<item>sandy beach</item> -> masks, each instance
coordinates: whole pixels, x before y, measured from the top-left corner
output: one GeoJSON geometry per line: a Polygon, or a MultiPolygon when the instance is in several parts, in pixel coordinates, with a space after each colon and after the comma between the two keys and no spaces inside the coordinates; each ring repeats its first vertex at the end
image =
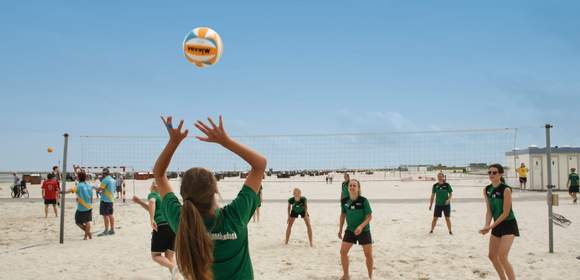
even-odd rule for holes
{"type": "MultiPolygon", "coordinates": [[[[454,190],[454,201],[452,207],[453,236],[448,235],[443,220],[438,225],[433,235],[428,234],[432,213],[428,209],[428,200],[433,182],[416,180],[404,182],[397,177],[378,175],[354,175],[362,181],[362,193],[370,200],[373,211],[371,229],[374,241],[375,279],[458,279],[498,279],[487,257],[488,236],[482,236],[477,233],[484,221],[484,206],[481,195],[482,186],[486,184],[485,178],[456,177],[448,179],[454,190]]],[[[0,279],[169,279],[169,273],[150,260],[150,231],[145,211],[130,201],[115,203],[117,235],[96,238],[83,242],[81,232],[74,224],[75,203],[73,199],[67,200],[65,216],[65,242],[58,244],[59,220],[50,215],[45,219],[38,185],[31,186],[31,199],[9,199],[9,187],[5,184],[0,192],[0,225],[0,279]]],[[[338,174],[332,185],[325,184],[323,177],[310,177],[287,180],[267,179],[264,183],[264,199],[261,222],[249,224],[251,254],[256,279],[338,279],[341,274],[339,255],[340,241],[337,237],[339,209],[337,198],[341,187],[338,174]],[[308,248],[305,224],[297,219],[289,245],[283,245],[286,222],[286,202],[295,186],[302,188],[302,194],[309,199],[309,210],[313,225],[315,248],[308,248]]],[[[555,227],[555,254],[548,254],[548,229],[545,193],[514,190],[514,207],[521,235],[515,242],[509,257],[520,280],[580,279],[580,261],[576,259],[580,252],[580,242],[577,237],[580,230],[580,206],[572,204],[567,193],[560,193],[560,205],[553,210],[574,222],[567,228],[555,227]]],[[[351,252],[351,279],[367,279],[363,253],[360,247],[355,246],[351,252]]],[[[218,184],[224,203],[233,198],[243,183],[240,179],[227,178],[218,184]]],[[[128,196],[132,195],[134,189],[139,196],[146,197],[149,181],[127,181],[128,196]]],[[[94,232],[103,230],[103,220],[94,213],[94,232]]],[[[172,181],[176,191],[180,182],[172,181]]]]}

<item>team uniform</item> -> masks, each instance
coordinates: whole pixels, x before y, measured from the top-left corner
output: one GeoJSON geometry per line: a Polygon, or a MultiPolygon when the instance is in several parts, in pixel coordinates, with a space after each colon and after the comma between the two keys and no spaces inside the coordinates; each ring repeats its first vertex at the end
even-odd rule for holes
{"type": "Polygon", "coordinates": [[[58,181],[54,180],[55,179],[51,179],[43,182],[43,184],[41,188],[44,190],[44,204],[47,205],[56,205],[57,193],[58,193],[60,189],[58,181]]]}
{"type": "Polygon", "coordinates": [[[300,197],[300,200],[298,201],[293,197],[288,200],[288,203],[292,206],[291,208],[290,217],[294,218],[298,218],[299,216],[303,219],[306,215],[306,211],[305,211],[307,203],[307,201],[306,197],[300,197]]]}
{"type": "Polygon", "coordinates": [[[152,231],[151,246],[151,252],[155,252],[162,253],[168,250],[174,251],[175,233],[171,229],[162,209],[162,204],[160,194],[157,192],[150,192],[147,198],[148,201],[153,200],[155,201],[155,207],[154,220],[157,225],[157,231],[152,231]]]}
{"type": "Polygon", "coordinates": [[[519,177],[519,182],[523,184],[525,184],[527,182],[527,178],[528,168],[526,167],[521,167],[517,169],[517,170],[519,177]]]}
{"type": "MultiPolygon", "coordinates": [[[[250,187],[244,185],[234,200],[228,205],[222,208],[216,209],[214,217],[208,217],[204,218],[205,225],[214,243],[214,260],[212,267],[215,280],[243,280],[254,279],[251,259],[249,254],[248,233],[247,225],[255,211],[258,205],[259,199],[257,193],[253,191],[250,187]]],[[[182,205],[173,192],[169,192],[162,199],[161,207],[171,229],[175,232],[178,230],[182,205]]]]}
{"type": "Polygon", "coordinates": [[[88,184],[84,182],[80,182],[77,186],[72,188],[71,191],[77,195],[77,209],[75,213],[75,224],[81,225],[92,221],[92,197],[93,199],[92,187],[88,184]]]}
{"type": "Polygon", "coordinates": [[[360,235],[356,236],[355,231],[358,226],[363,223],[367,216],[372,213],[369,201],[364,197],[360,196],[354,201],[352,201],[349,196],[341,200],[342,213],[346,215],[346,219],[347,227],[344,234],[343,238],[343,242],[363,245],[372,244],[372,238],[370,230],[370,224],[366,225],[360,235]]]}
{"type": "Polygon", "coordinates": [[[101,216],[108,216],[113,215],[113,210],[114,194],[116,190],[116,182],[111,176],[107,176],[101,181],[100,188],[103,189],[102,195],[100,196],[101,200],[100,207],[99,211],[101,216]]]}
{"type": "Polygon", "coordinates": [[[349,197],[349,190],[348,192],[349,185],[349,181],[346,181],[342,183],[341,190],[341,201],[345,198],[349,197]]]}
{"type": "MultiPolygon", "coordinates": [[[[504,190],[512,188],[503,183],[501,183],[496,189],[491,185],[486,186],[486,194],[491,208],[494,221],[498,219],[503,213],[504,195],[504,190]]],[[[519,236],[519,230],[516,218],[512,209],[510,207],[510,211],[509,215],[506,219],[493,229],[491,234],[497,237],[501,237],[505,235],[512,235],[519,236]]]]}
{"type": "Polygon", "coordinates": [[[451,186],[447,183],[441,184],[437,183],[432,186],[432,193],[436,195],[436,201],[434,213],[434,217],[438,217],[438,218],[442,217],[442,213],[446,217],[450,217],[451,211],[450,204],[446,204],[446,203],[453,191],[451,186]]]}
{"type": "Polygon", "coordinates": [[[569,190],[570,193],[578,193],[580,190],[580,178],[578,174],[576,173],[571,173],[569,176],[570,185],[569,190]]]}

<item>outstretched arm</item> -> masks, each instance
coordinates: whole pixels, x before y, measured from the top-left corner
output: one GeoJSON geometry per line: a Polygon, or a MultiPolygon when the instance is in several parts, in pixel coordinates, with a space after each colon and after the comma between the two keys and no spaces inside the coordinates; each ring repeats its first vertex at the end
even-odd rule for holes
{"type": "Polygon", "coordinates": [[[171,187],[170,183],[166,175],[167,170],[171,160],[180,143],[187,137],[188,131],[187,129],[182,132],[183,120],[181,120],[177,128],[173,128],[172,119],[171,115],[165,119],[162,115],[161,118],[168,132],[170,139],[161,153],[158,158],[153,169],[155,181],[158,187],[160,195],[162,198],[168,193],[173,191],[171,187]]]}
{"type": "Polygon", "coordinates": [[[223,124],[223,120],[221,116],[219,116],[219,125],[216,125],[212,119],[208,117],[209,126],[198,120],[195,125],[200,131],[206,135],[205,137],[195,137],[202,141],[216,143],[233,152],[247,162],[252,167],[244,183],[251,188],[257,193],[260,189],[261,184],[267,164],[266,158],[261,155],[257,152],[237,142],[229,137],[224,128],[223,124]]]}
{"type": "Polygon", "coordinates": [[[133,196],[132,201],[137,204],[141,206],[144,210],[149,211],[149,209],[148,205],[143,202],[139,197],[135,196],[133,196]]]}

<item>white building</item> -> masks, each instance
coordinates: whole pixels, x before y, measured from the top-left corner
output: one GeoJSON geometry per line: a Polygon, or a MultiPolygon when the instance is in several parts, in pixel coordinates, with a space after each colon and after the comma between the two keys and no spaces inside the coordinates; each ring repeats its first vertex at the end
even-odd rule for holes
{"type": "MultiPolygon", "coordinates": [[[[528,181],[527,188],[537,190],[545,190],[548,184],[547,179],[547,159],[546,148],[530,147],[526,149],[511,151],[506,153],[506,163],[509,168],[509,172],[515,172],[520,166],[523,162],[529,170],[528,175],[528,181]]],[[[552,183],[556,189],[564,190],[567,189],[567,182],[570,168],[576,168],[577,170],[580,165],[580,147],[554,147],[552,150],[552,161],[550,165],[552,172],[552,183]]]]}

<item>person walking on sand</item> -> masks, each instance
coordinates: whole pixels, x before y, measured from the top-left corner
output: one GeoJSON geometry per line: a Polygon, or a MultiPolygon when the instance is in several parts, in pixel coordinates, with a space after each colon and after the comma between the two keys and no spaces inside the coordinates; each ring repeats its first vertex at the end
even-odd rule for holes
{"type": "Polygon", "coordinates": [[[526,189],[527,179],[528,169],[523,162],[522,164],[521,162],[521,166],[516,170],[518,174],[519,178],[520,185],[520,189],[526,189]]]}
{"type": "Polygon", "coordinates": [[[576,170],[575,168],[571,168],[567,184],[569,189],[569,194],[572,198],[573,199],[573,203],[576,204],[577,202],[577,195],[580,190],[580,178],[578,174],[577,175],[576,170]]]}

